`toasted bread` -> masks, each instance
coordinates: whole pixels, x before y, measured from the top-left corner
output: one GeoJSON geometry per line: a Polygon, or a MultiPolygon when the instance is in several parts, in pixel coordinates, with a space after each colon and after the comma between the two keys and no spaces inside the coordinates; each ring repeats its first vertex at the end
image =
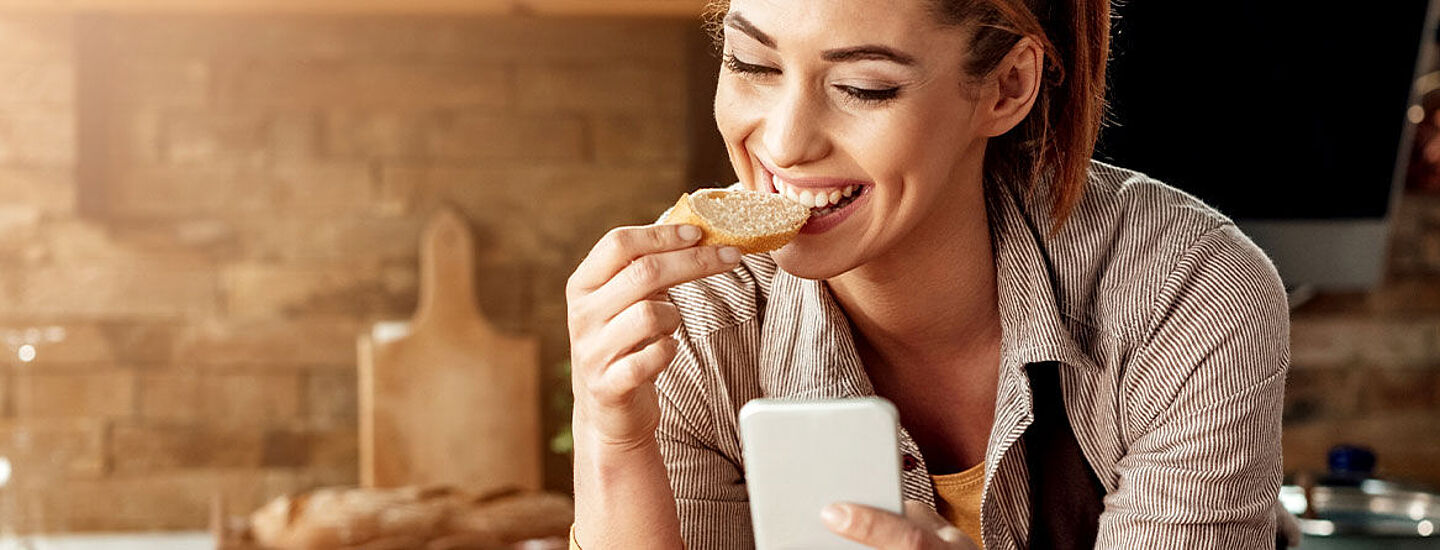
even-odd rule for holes
{"type": "Polygon", "coordinates": [[[683,195],[662,222],[666,224],[690,224],[699,227],[704,233],[700,245],[733,246],[748,254],[772,251],[786,244],[796,236],[810,216],[810,209],[776,194],[734,189],[704,189],[683,195]]]}

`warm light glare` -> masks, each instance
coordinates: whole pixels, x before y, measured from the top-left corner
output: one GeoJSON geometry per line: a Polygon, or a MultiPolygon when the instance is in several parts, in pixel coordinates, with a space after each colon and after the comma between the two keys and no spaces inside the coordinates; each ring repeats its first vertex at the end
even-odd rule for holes
{"type": "Polygon", "coordinates": [[[1434,533],[1435,527],[1432,521],[1427,519],[1419,522],[1417,526],[1417,531],[1420,536],[1427,537],[1431,536],[1434,533]]]}
{"type": "Polygon", "coordinates": [[[36,350],[34,346],[29,344],[24,344],[18,350],[18,358],[23,362],[28,363],[34,360],[36,356],[36,350]]]}
{"type": "Polygon", "coordinates": [[[1411,123],[1415,124],[1419,124],[1423,122],[1425,115],[1425,113],[1422,107],[1418,105],[1413,105],[1407,110],[1407,115],[1411,123]]]}
{"type": "Polygon", "coordinates": [[[7,486],[10,479],[12,471],[11,464],[7,457],[0,457],[0,487],[7,486]]]}

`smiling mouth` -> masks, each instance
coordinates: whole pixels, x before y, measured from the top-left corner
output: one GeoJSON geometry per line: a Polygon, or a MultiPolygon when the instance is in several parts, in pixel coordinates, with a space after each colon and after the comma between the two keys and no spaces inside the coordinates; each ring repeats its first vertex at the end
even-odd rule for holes
{"type": "Polygon", "coordinates": [[[824,216],[843,209],[861,197],[872,185],[851,184],[827,187],[798,186],[788,183],[765,168],[764,173],[771,187],[778,194],[791,201],[810,208],[812,218],[824,216]]]}

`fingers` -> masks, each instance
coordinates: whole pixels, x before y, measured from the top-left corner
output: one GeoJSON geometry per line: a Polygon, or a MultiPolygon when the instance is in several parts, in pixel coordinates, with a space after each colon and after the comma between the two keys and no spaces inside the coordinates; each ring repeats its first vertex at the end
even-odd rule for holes
{"type": "Polygon", "coordinates": [[[672,334],[680,326],[681,318],[677,307],[667,301],[659,301],[647,299],[635,303],[624,310],[611,321],[603,326],[596,338],[597,343],[604,347],[596,358],[600,364],[608,364],[618,358],[638,350],[658,338],[672,334]]]}
{"type": "Polygon", "coordinates": [[[952,525],[947,525],[940,528],[935,531],[936,536],[950,546],[947,548],[953,548],[957,550],[979,550],[974,541],[962,530],[952,525]]]}
{"type": "Polygon", "coordinates": [[[1277,501],[1274,507],[1277,522],[1286,547],[1299,547],[1302,537],[1302,533],[1300,525],[1297,518],[1291,514],[1277,501]]]}
{"type": "Polygon", "coordinates": [[[577,419],[584,412],[586,422],[577,421],[577,434],[584,432],[604,441],[632,441],[651,440],[659,420],[659,406],[653,382],[677,354],[678,343],[671,335],[681,323],[678,311],[669,301],[664,290],[677,284],[732,269],[742,257],[736,248],[696,247],[703,234],[697,227],[686,225],[658,225],[642,227],[623,227],[610,231],[592,250],[568,280],[566,285],[567,319],[571,348],[572,381],[577,419]]]}
{"type": "Polygon", "coordinates": [[[906,518],[932,533],[939,539],[947,544],[946,548],[958,550],[979,550],[975,543],[964,531],[953,525],[929,506],[922,502],[914,500],[907,500],[904,504],[904,514],[906,518]]]}
{"type": "Polygon", "coordinates": [[[631,305],[665,289],[682,283],[731,270],[739,263],[741,256],[739,251],[731,247],[713,247],[705,246],[647,255],[636,259],[627,265],[608,282],[584,298],[585,316],[592,322],[602,322],[612,318],[631,305]]]}
{"type": "Polygon", "coordinates": [[[567,290],[571,296],[593,290],[602,286],[633,261],[645,255],[676,250],[691,246],[700,240],[702,233],[699,228],[691,225],[653,225],[643,226],[619,227],[611,230],[599,241],[577,268],[568,282],[567,290]]]}
{"type": "Polygon", "coordinates": [[[830,505],[822,513],[822,519],[832,531],[850,540],[881,550],[926,550],[940,547],[940,541],[927,529],[907,518],[890,512],[866,506],[847,503],[830,505]]]}
{"type": "Polygon", "coordinates": [[[903,507],[904,516],[911,521],[916,523],[925,528],[937,531],[942,528],[950,526],[949,522],[942,517],[928,506],[921,502],[913,500],[905,500],[903,507]]]}
{"type": "Polygon", "coordinates": [[[870,547],[882,550],[979,550],[974,542],[959,529],[952,525],[928,506],[918,501],[905,501],[903,516],[875,508],[848,503],[838,503],[826,508],[822,513],[822,520],[837,534],[870,547]]]}
{"type": "Polygon", "coordinates": [[[625,356],[608,366],[592,385],[592,394],[601,405],[623,405],[630,399],[634,391],[643,384],[653,381],[669,364],[676,354],[678,344],[672,337],[664,336],[655,340],[636,352],[625,356]]]}

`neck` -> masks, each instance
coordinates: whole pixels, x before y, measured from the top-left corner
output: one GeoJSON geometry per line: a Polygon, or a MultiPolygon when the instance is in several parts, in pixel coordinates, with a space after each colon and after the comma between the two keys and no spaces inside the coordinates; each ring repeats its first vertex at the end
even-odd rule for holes
{"type": "MultiPolygon", "coordinates": [[[[933,223],[923,223],[894,250],[853,270],[827,281],[863,342],[889,364],[936,364],[991,351],[999,340],[1000,330],[995,265],[983,192],[976,192],[954,204],[934,210],[941,213],[933,223]],[[953,215],[954,211],[979,215],[953,215]]],[[[978,173],[971,189],[979,189],[978,173]]]]}

